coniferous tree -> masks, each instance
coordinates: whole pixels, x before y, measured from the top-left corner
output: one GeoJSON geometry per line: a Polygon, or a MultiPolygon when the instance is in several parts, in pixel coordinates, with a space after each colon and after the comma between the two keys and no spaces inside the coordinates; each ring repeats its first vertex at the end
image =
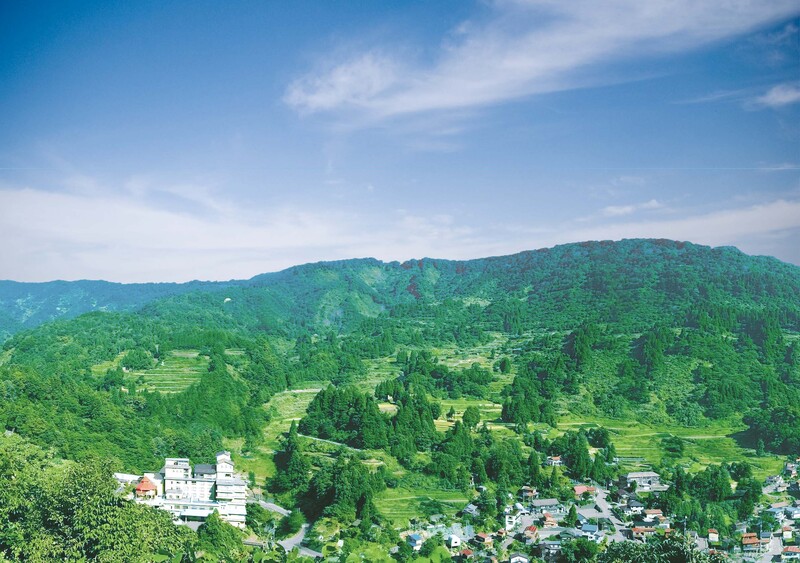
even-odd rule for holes
{"type": "Polygon", "coordinates": [[[292,421],[289,431],[283,442],[283,448],[275,454],[274,459],[276,467],[276,473],[269,483],[270,489],[276,492],[295,492],[303,489],[307,483],[309,477],[310,463],[302,451],[298,435],[296,422],[292,421]]]}

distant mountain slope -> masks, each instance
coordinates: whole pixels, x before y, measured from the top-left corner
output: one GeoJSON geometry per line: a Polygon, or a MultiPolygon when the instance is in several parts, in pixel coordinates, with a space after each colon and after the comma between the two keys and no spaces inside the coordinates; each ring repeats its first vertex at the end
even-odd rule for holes
{"type": "Polygon", "coordinates": [[[226,290],[227,302],[209,293],[187,293],[151,303],[145,310],[158,316],[191,317],[229,328],[236,326],[270,332],[291,326],[338,327],[347,329],[360,321],[400,307],[430,314],[434,306],[454,300],[465,306],[469,319],[508,332],[541,326],[569,329],[586,320],[619,325],[625,328],[641,330],[659,322],[682,321],[688,312],[712,305],[781,310],[784,321],[800,319],[800,268],[769,257],[752,257],[730,247],[718,248],[665,240],[626,240],[618,242],[592,242],[571,244],[506,256],[464,261],[429,259],[386,263],[372,259],[359,259],[301,265],[276,273],[261,275],[226,290]]]}
{"type": "MultiPolygon", "coordinates": [[[[258,438],[265,399],[296,381],[360,382],[368,373],[369,360],[446,348],[464,349],[487,343],[500,333],[517,378],[492,397],[505,408],[504,421],[552,420],[554,407],[616,417],[698,426],[709,420],[743,420],[771,451],[792,452],[800,442],[797,407],[800,390],[800,268],[771,258],[748,256],[733,248],[716,248],[665,240],[627,240],[571,244],[508,256],[465,261],[424,259],[401,263],[364,259],[309,264],[239,282],[123,286],[100,282],[52,283],[17,291],[19,295],[36,294],[38,308],[13,300],[1,310],[18,325],[43,323],[6,339],[0,352],[0,424],[47,445],[60,443],[66,457],[101,451],[136,467],[174,450],[186,455],[220,445],[222,436],[258,438]],[[146,382],[136,374],[163,362],[165,353],[192,350],[208,357],[208,372],[184,392],[168,397],[135,391],[146,382]],[[44,323],[49,318],[75,316],[83,309],[110,309],[44,323]],[[546,404],[550,413],[527,411],[546,404]]],[[[432,362],[416,376],[414,385],[457,394],[485,386],[481,370],[444,377],[432,362]]]]}
{"type": "Polygon", "coordinates": [[[173,295],[196,291],[207,291],[237,283],[238,282],[206,282],[125,284],[102,281],[81,280],[72,282],[62,281],[55,281],[43,283],[23,283],[11,281],[0,281],[0,341],[21,330],[35,327],[43,323],[59,318],[72,318],[91,311],[121,311],[134,310],[151,301],[173,295]]]}
{"type": "Polygon", "coordinates": [[[495,318],[511,323],[569,326],[586,319],[638,327],[672,319],[701,304],[777,308],[796,319],[800,308],[800,268],[772,258],[749,256],[732,247],[712,248],[673,240],[630,240],[575,243],[507,256],[461,261],[430,259],[386,263],[373,259],[357,259],[301,265],[280,272],[259,275],[250,280],[172,284],[120,284],[97,281],[30,283],[0,282],[0,338],[5,339],[17,332],[57,318],[69,318],[95,310],[124,311],[141,309],[156,316],[174,316],[217,325],[272,330],[284,325],[346,326],[398,306],[421,307],[455,299],[466,304],[480,304],[482,318],[495,318]],[[217,294],[224,289],[227,300],[217,294]]]}

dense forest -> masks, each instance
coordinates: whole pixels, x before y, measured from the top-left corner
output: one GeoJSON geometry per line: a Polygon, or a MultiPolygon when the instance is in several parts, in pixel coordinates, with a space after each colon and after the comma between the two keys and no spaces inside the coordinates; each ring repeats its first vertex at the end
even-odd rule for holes
{"type": "MultiPolygon", "coordinates": [[[[71,471],[69,462],[91,463],[95,472],[154,470],[170,455],[208,463],[227,439],[243,439],[243,453],[259,447],[271,412],[263,407],[273,395],[303,381],[326,381],[297,425],[293,425],[274,461],[280,471],[267,487],[313,520],[323,515],[363,523],[364,531],[382,518],[372,498],[394,482],[390,473],[368,471],[357,457],[344,451],[331,462],[303,454],[297,432],[354,448],[385,451],[405,469],[448,488],[465,489],[483,482],[505,492],[529,482],[559,498],[569,494],[569,482],[562,474],[541,472],[542,458],[557,452],[569,460],[570,478],[606,480],[614,444],[587,431],[566,431],[555,443],[530,430],[536,424],[556,426],[564,412],[692,427],[733,420],[747,425],[742,442],[778,454],[800,453],[800,268],[767,257],[750,257],[732,248],[712,248],[662,239],[572,244],[504,257],[465,261],[431,260],[388,263],[367,259],[305,265],[239,282],[123,286],[93,282],[29,285],[0,282],[0,322],[5,339],[0,357],[0,424],[9,436],[25,440],[17,460],[32,475],[3,494],[23,496],[45,476],[55,484],[71,471]],[[167,393],[148,386],[146,376],[177,352],[191,350],[202,369],[185,389],[167,393]],[[494,402],[519,439],[498,439],[470,408],[455,420],[440,402],[464,398],[494,402]],[[499,336],[506,343],[491,365],[448,366],[437,358],[436,348],[480,346],[499,336]],[[389,361],[394,375],[367,389],[362,385],[372,360],[389,361]],[[437,429],[437,421],[448,419],[452,425],[445,433],[437,429]],[[589,447],[602,449],[602,456],[589,457],[589,447]]],[[[677,487],[662,501],[700,526],[726,521],[697,508],[697,495],[720,475],[674,476],[677,487]]],[[[20,527],[0,535],[0,553],[13,558],[40,545],[27,539],[40,525],[42,508],[19,506],[20,527]]],[[[152,525],[150,535],[138,538],[171,553],[185,543],[200,541],[152,525]]],[[[720,514],[747,510],[723,496],[709,501],[720,514]]],[[[123,518],[159,518],[104,499],[123,518]]],[[[93,555],[80,548],[57,544],[64,558],[93,555]]]]}

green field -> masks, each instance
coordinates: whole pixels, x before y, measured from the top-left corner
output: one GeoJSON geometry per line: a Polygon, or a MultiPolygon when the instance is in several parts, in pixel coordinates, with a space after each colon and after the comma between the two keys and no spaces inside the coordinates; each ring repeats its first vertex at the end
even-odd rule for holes
{"type": "MultiPolygon", "coordinates": [[[[562,412],[556,430],[541,424],[536,427],[552,439],[569,429],[576,430],[583,426],[604,426],[610,430],[624,471],[658,466],[665,454],[661,439],[675,435],[684,441],[684,454],[677,461],[692,473],[710,464],[745,460],[753,465],[755,475],[761,479],[780,470],[783,460],[776,456],[757,457],[754,451],[740,446],[732,436],[745,428],[741,423],[719,422],[697,428],[663,425],[653,426],[633,421],[562,412]]],[[[403,479],[409,475],[387,452],[367,451],[365,463],[374,467],[383,464],[401,481],[397,488],[385,490],[376,497],[375,504],[382,514],[397,526],[406,526],[409,519],[424,513],[422,505],[430,501],[442,502],[442,512],[453,514],[471,500],[460,491],[441,490],[423,479],[419,484],[403,479]]],[[[326,381],[301,383],[304,388],[278,393],[266,406],[272,417],[266,428],[264,444],[247,456],[241,454],[241,440],[226,443],[235,453],[237,465],[245,471],[254,471],[259,484],[274,473],[272,455],[280,443],[280,438],[288,429],[292,420],[299,420],[317,391],[327,385],[326,381]]],[[[487,421],[490,429],[500,438],[518,439],[512,428],[500,421],[501,405],[492,400],[499,400],[498,392],[513,379],[514,373],[498,376],[490,388],[490,399],[463,397],[456,399],[433,399],[441,402],[443,414],[454,408],[458,420],[468,406],[476,406],[480,412],[482,421],[487,421]]],[[[463,368],[475,363],[491,369],[493,362],[502,355],[502,347],[507,341],[497,335],[490,343],[469,349],[441,348],[434,351],[442,362],[453,368],[463,368]]],[[[399,370],[392,356],[367,361],[368,376],[357,385],[363,388],[373,388],[378,382],[398,376],[399,370]]],[[[336,445],[305,438],[306,451],[313,457],[332,456],[340,448],[336,445]]],[[[436,422],[437,429],[444,432],[454,424],[443,416],[436,422]]],[[[381,410],[391,416],[396,407],[388,403],[380,403],[381,410]]]]}
{"type": "Polygon", "coordinates": [[[180,392],[199,380],[203,373],[208,370],[208,359],[204,356],[200,356],[197,350],[173,350],[154,368],[143,371],[132,371],[129,375],[142,378],[144,382],[140,387],[151,391],[159,391],[163,393],[175,393],[180,392]]]}
{"type": "Polygon", "coordinates": [[[783,458],[774,455],[756,456],[754,450],[741,447],[732,436],[746,427],[742,424],[727,423],[720,421],[706,426],[695,428],[661,425],[655,427],[628,420],[624,421],[599,417],[581,417],[573,415],[566,415],[559,420],[558,429],[549,431],[552,438],[566,430],[595,425],[604,426],[611,432],[611,437],[620,458],[644,458],[643,462],[623,461],[623,468],[634,470],[639,467],[659,464],[665,452],[661,445],[661,439],[673,436],[680,438],[684,441],[684,454],[678,461],[690,472],[700,471],[708,465],[736,461],[746,461],[752,465],[756,477],[763,479],[768,475],[779,473],[783,465],[783,458]]]}
{"type": "Polygon", "coordinates": [[[119,363],[128,351],[124,351],[119,354],[112,360],[102,362],[91,367],[91,371],[93,375],[101,377],[106,374],[107,370],[118,367],[119,363]]]}
{"type": "Polygon", "coordinates": [[[243,439],[230,439],[224,441],[226,447],[231,451],[238,470],[247,473],[252,471],[255,475],[257,485],[261,486],[267,478],[273,476],[275,472],[275,466],[272,459],[275,450],[280,447],[280,440],[284,433],[288,431],[292,421],[298,421],[304,415],[308,405],[316,394],[328,382],[306,382],[295,389],[282,392],[275,395],[265,406],[271,418],[264,429],[264,442],[252,452],[242,452],[243,439]]]}
{"type": "Polygon", "coordinates": [[[451,516],[464,507],[471,500],[460,491],[452,491],[429,488],[423,486],[410,488],[402,486],[394,489],[387,489],[375,497],[375,504],[381,514],[390,520],[397,526],[406,526],[409,519],[421,516],[424,512],[421,506],[425,501],[438,501],[443,507],[442,512],[451,516]]]}

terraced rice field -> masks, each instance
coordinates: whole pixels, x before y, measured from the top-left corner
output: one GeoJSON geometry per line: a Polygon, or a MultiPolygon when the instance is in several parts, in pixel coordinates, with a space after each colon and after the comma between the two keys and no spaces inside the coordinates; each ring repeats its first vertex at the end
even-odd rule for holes
{"type": "Polygon", "coordinates": [[[431,489],[417,488],[409,489],[401,487],[396,489],[387,489],[375,497],[375,504],[380,513],[397,525],[407,525],[409,518],[417,517],[422,513],[421,504],[431,500],[441,502],[447,515],[453,515],[470,501],[461,491],[447,491],[431,489]]]}
{"type": "MultiPolygon", "coordinates": [[[[757,478],[762,479],[769,475],[778,473],[782,467],[783,461],[779,456],[769,455],[758,457],[753,450],[742,447],[732,436],[737,432],[743,430],[744,426],[720,421],[701,428],[689,428],[661,425],[657,428],[633,421],[622,422],[618,420],[599,417],[580,417],[573,414],[560,419],[557,430],[550,430],[550,438],[568,429],[576,430],[584,425],[600,425],[608,428],[611,433],[611,438],[620,457],[634,459],[643,458],[642,462],[631,461],[624,464],[626,469],[633,470],[658,464],[665,453],[660,440],[672,436],[683,439],[685,449],[683,456],[677,460],[687,471],[694,472],[700,471],[710,464],[717,464],[735,461],[746,461],[752,465],[754,474],[757,478]]],[[[539,430],[546,430],[542,425],[539,430]]]]}
{"type": "Polygon", "coordinates": [[[175,393],[183,391],[192,384],[198,381],[208,368],[208,359],[201,355],[195,350],[173,350],[153,369],[142,371],[131,372],[131,375],[143,378],[144,382],[142,387],[152,391],[156,390],[164,393],[175,393]]]}
{"type": "Polygon", "coordinates": [[[240,470],[247,473],[251,471],[255,474],[256,481],[259,485],[263,483],[265,479],[274,475],[275,467],[272,458],[274,451],[280,447],[282,436],[288,431],[292,421],[299,421],[305,413],[307,406],[322,387],[327,386],[328,382],[303,382],[296,389],[284,391],[275,395],[265,406],[270,415],[270,419],[264,429],[264,442],[252,452],[242,453],[243,439],[225,440],[225,446],[232,451],[234,461],[240,470]]]}

